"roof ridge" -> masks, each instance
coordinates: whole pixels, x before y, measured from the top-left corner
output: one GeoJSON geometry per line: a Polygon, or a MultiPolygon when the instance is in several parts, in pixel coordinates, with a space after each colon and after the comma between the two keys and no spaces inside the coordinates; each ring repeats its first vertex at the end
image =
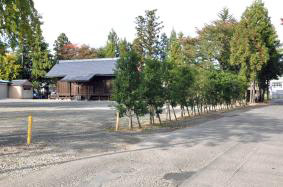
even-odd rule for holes
{"type": "Polygon", "coordinates": [[[88,59],[82,59],[68,60],[59,60],[59,63],[74,62],[84,62],[99,61],[106,61],[117,60],[120,58],[116,57],[118,58],[102,58],[88,59]]]}

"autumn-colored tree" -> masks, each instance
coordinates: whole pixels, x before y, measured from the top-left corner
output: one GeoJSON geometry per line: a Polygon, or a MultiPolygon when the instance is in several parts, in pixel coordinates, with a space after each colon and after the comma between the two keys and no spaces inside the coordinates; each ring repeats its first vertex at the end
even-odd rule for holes
{"type": "Polygon", "coordinates": [[[65,45],[67,45],[71,44],[70,40],[69,39],[65,33],[61,33],[54,42],[54,46],[55,58],[56,62],[58,60],[64,60],[64,57],[62,53],[64,49],[65,45]]]}
{"type": "Polygon", "coordinates": [[[198,39],[199,57],[202,58],[202,61],[207,61],[212,63],[219,68],[223,70],[235,70],[235,67],[231,65],[229,61],[230,59],[230,42],[234,33],[237,23],[234,17],[230,14],[229,9],[225,8],[218,13],[218,19],[214,21],[210,24],[205,25],[205,27],[198,31],[198,39]]]}
{"type": "Polygon", "coordinates": [[[17,62],[17,59],[15,55],[11,54],[7,54],[5,55],[1,55],[0,58],[0,79],[5,80],[12,80],[18,77],[18,76],[20,72],[21,65],[17,62]]]}
{"type": "Polygon", "coordinates": [[[63,46],[63,47],[60,51],[60,55],[63,60],[83,59],[88,59],[105,57],[103,52],[102,56],[100,56],[99,51],[94,48],[89,47],[89,46],[84,44],[80,46],[79,46],[75,44],[67,44],[63,46]]]}
{"type": "Polygon", "coordinates": [[[76,49],[76,54],[75,58],[78,59],[87,59],[96,58],[97,56],[97,52],[94,48],[88,47],[90,46],[83,44],[85,45],[82,45],[76,49]]]}

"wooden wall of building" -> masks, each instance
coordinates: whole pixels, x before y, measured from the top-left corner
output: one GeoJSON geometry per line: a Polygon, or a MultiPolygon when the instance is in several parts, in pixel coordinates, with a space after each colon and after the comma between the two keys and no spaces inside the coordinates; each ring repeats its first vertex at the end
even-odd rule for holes
{"type": "Polygon", "coordinates": [[[110,99],[112,92],[113,77],[106,77],[100,76],[102,77],[96,77],[91,80],[92,81],[86,82],[76,82],[58,81],[56,86],[57,90],[56,90],[58,98],[59,97],[75,98],[80,99],[110,99]]]}

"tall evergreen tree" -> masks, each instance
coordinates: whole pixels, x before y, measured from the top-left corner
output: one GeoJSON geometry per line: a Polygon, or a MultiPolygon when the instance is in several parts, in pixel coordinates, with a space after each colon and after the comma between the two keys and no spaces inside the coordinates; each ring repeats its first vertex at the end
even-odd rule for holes
{"type": "Polygon", "coordinates": [[[167,33],[162,33],[160,40],[160,44],[159,49],[160,47],[160,52],[159,56],[161,61],[164,61],[166,58],[168,50],[168,44],[169,40],[166,34],[167,33]]]}
{"type": "Polygon", "coordinates": [[[119,54],[120,52],[119,56],[125,56],[127,53],[128,52],[131,50],[133,50],[131,44],[129,42],[128,43],[126,39],[122,39],[124,40],[120,40],[118,46],[119,44],[119,54]]]}
{"type": "Polygon", "coordinates": [[[146,58],[158,58],[160,53],[160,47],[159,49],[160,43],[160,33],[163,27],[163,22],[159,21],[160,17],[156,15],[157,9],[153,9],[155,10],[149,10],[145,11],[145,16],[140,16],[136,17],[136,27],[137,33],[136,44],[140,50],[139,51],[141,56],[145,57],[146,58]]]}
{"type": "Polygon", "coordinates": [[[179,38],[177,38],[177,34],[176,34],[175,30],[172,30],[169,40],[168,49],[168,57],[169,61],[174,64],[182,64],[184,63],[183,59],[184,60],[183,56],[182,47],[179,38]]]}
{"type": "Polygon", "coordinates": [[[108,35],[108,38],[107,43],[105,48],[106,52],[106,57],[118,57],[119,55],[119,39],[115,31],[112,29],[108,35]]]}
{"type": "Polygon", "coordinates": [[[54,42],[55,59],[56,61],[59,60],[64,60],[64,57],[62,53],[64,49],[65,46],[71,44],[70,40],[69,39],[65,33],[61,33],[54,42]]]}
{"type": "Polygon", "coordinates": [[[48,45],[44,40],[40,26],[41,25],[37,25],[36,32],[35,31],[34,45],[32,46],[32,50],[30,54],[30,57],[32,62],[31,75],[31,79],[33,84],[33,88],[38,91],[42,88],[43,84],[47,81],[45,77],[46,74],[51,68],[54,65],[52,57],[49,52],[48,49],[48,45]]]}
{"type": "Polygon", "coordinates": [[[261,83],[268,84],[270,78],[277,76],[277,73],[268,71],[268,69],[274,67],[271,63],[277,63],[278,59],[276,58],[277,54],[277,48],[279,44],[277,37],[276,32],[270,20],[267,9],[264,7],[264,3],[260,0],[256,0],[251,6],[247,8],[243,15],[234,35],[231,42],[231,56],[230,63],[240,65],[241,69],[240,72],[248,81],[252,83],[252,88],[250,100],[251,102],[255,102],[255,90],[256,82],[259,81],[262,90],[261,83]],[[273,74],[270,76],[265,76],[267,72],[273,74]]]}
{"type": "Polygon", "coordinates": [[[147,105],[150,112],[150,122],[154,124],[154,115],[156,114],[158,118],[160,123],[161,123],[160,113],[162,112],[162,107],[165,102],[165,98],[163,86],[163,69],[164,65],[161,61],[162,57],[161,58],[163,48],[165,43],[161,44],[160,38],[160,34],[163,27],[163,22],[158,20],[161,19],[156,15],[157,9],[145,11],[145,15],[136,17],[136,24],[137,36],[133,44],[134,49],[138,53],[141,58],[141,63],[140,68],[144,75],[144,80],[143,84],[145,92],[144,94],[147,105]]]}

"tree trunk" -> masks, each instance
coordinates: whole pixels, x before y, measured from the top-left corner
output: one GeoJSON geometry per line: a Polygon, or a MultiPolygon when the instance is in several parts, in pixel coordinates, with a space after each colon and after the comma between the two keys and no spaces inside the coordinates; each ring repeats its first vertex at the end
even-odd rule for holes
{"type": "Polygon", "coordinates": [[[270,98],[268,97],[270,97],[269,86],[270,83],[268,81],[267,86],[267,102],[270,98]]]}
{"type": "Polygon", "coordinates": [[[205,106],[207,114],[209,111],[208,106],[206,104],[205,106]]]}
{"type": "Polygon", "coordinates": [[[261,91],[263,91],[262,94],[261,98],[261,102],[264,102],[265,100],[264,96],[265,98],[266,88],[265,88],[261,91]]]}
{"type": "Polygon", "coordinates": [[[177,119],[175,111],[173,105],[172,108],[173,112],[176,122],[177,120],[177,119]]]}
{"type": "Polygon", "coordinates": [[[181,107],[181,118],[183,118],[183,107],[181,107]]]}
{"type": "Polygon", "coordinates": [[[253,90],[251,88],[250,90],[250,94],[249,103],[252,103],[252,94],[253,90]]]}
{"type": "Polygon", "coordinates": [[[171,114],[170,105],[168,103],[167,106],[169,117],[170,122],[171,120],[171,114]]]}
{"type": "Polygon", "coordinates": [[[162,124],[161,120],[160,115],[158,112],[157,115],[159,122],[160,126],[162,124]]]}
{"type": "Polygon", "coordinates": [[[253,82],[251,96],[251,100],[250,98],[251,102],[251,103],[255,103],[255,92],[256,88],[255,85],[256,87],[255,83],[255,79],[253,82]]]}
{"type": "Polygon", "coordinates": [[[138,127],[141,128],[142,128],[138,114],[136,112],[137,123],[138,121],[138,127]]]}
{"type": "Polygon", "coordinates": [[[190,116],[190,114],[188,106],[186,106],[186,108],[189,118],[190,116]]]}
{"type": "Polygon", "coordinates": [[[153,113],[152,107],[151,105],[149,109],[150,119],[150,125],[153,125],[154,124],[153,113]]]}
{"type": "Polygon", "coordinates": [[[118,122],[120,121],[119,112],[116,112],[116,126],[115,124],[116,129],[115,127],[116,131],[118,131],[120,123],[118,122]]]}
{"type": "Polygon", "coordinates": [[[128,120],[129,125],[129,129],[132,129],[133,128],[132,121],[132,115],[131,110],[127,113],[129,113],[128,120]]]}

